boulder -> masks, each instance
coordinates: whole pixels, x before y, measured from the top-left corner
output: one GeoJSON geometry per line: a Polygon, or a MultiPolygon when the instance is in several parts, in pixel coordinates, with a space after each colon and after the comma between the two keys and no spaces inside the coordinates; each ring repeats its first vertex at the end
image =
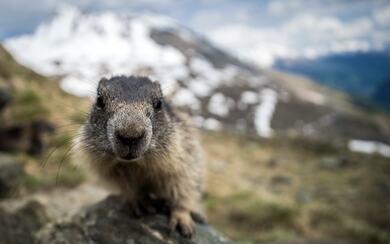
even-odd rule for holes
{"type": "Polygon", "coordinates": [[[224,238],[211,227],[207,225],[196,224],[195,229],[196,233],[190,240],[182,237],[176,232],[169,232],[168,217],[162,214],[151,215],[140,218],[133,218],[126,204],[117,196],[109,196],[101,202],[86,208],[70,218],[49,224],[37,234],[37,242],[40,243],[82,244],[87,243],[129,243],[133,244],[142,243],[142,244],[155,243],[232,243],[224,238]]]}
{"type": "Polygon", "coordinates": [[[46,224],[49,220],[46,214],[45,209],[43,205],[36,201],[29,201],[15,208],[14,203],[10,207],[6,204],[2,203],[0,207],[0,244],[24,244],[35,243],[35,233],[46,224]]]}
{"type": "Polygon", "coordinates": [[[42,153],[45,148],[46,143],[45,139],[46,135],[52,135],[55,131],[55,127],[50,122],[43,120],[38,120],[23,124],[17,124],[4,127],[0,127],[0,151],[13,152],[25,152],[32,155],[36,155],[42,153]]]}
{"type": "Polygon", "coordinates": [[[276,175],[271,178],[271,183],[274,185],[291,185],[292,181],[292,178],[286,175],[276,175]]]}
{"type": "Polygon", "coordinates": [[[18,160],[13,157],[2,154],[0,154],[0,199],[8,196],[12,194],[13,190],[15,190],[20,180],[25,177],[25,172],[23,166],[18,160]]]}
{"type": "Polygon", "coordinates": [[[10,94],[5,90],[4,89],[0,89],[0,113],[2,110],[10,100],[11,98],[10,94]]]}

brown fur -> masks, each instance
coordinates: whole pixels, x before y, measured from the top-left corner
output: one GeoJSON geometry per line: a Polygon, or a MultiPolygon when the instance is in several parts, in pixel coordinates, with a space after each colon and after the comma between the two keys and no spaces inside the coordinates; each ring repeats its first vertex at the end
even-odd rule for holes
{"type": "Polygon", "coordinates": [[[154,143],[160,145],[159,147],[151,145],[149,150],[145,153],[141,159],[133,162],[120,162],[111,154],[102,152],[97,153],[95,149],[89,145],[89,140],[85,137],[90,133],[87,122],[81,129],[81,136],[76,143],[82,154],[86,156],[89,167],[95,172],[99,179],[103,180],[114,190],[118,192],[122,195],[134,206],[138,204],[151,196],[163,199],[168,203],[171,218],[170,223],[172,228],[178,228],[184,236],[190,236],[193,232],[193,225],[191,217],[191,212],[200,212],[199,203],[200,197],[203,190],[203,182],[204,168],[201,150],[197,138],[195,129],[193,128],[187,115],[180,112],[173,108],[166,101],[169,111],[166,113],[168,117],[168,124],[161,123],[162,128],[157,128],[162,136],[159,136],[154,143]],[[166,130],[167,136],[163,136],[166,130]]]}

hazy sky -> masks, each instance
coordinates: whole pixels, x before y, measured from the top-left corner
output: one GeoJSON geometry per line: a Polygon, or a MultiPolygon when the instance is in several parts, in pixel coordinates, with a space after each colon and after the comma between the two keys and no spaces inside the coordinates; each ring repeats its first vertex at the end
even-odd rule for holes
{"type": "Polygon", "coordinates": [[[88,11],[142,12],[149,11],[160,13],[178,19],[181,23],[206,36],[214,42],[238,55],[255,61],[266,66],[271,64],[276,57],[294,57],[298,56],[313,57],[324,54],[351,51],[363,51],[388,47],[390,42],[390,1],[380,0],[268,0],[261,1],[249,0],[200,0],[196,1],[184,0],[135,0],[131,1],[121,0],[68,0],[64,1],[48,0],[1,0],[0,5],[0,39],[4,39],[14,36],[30,33],[41,23],[51,18],[59,7],[64,4],[74,5],[83,10],[88,11]]]}

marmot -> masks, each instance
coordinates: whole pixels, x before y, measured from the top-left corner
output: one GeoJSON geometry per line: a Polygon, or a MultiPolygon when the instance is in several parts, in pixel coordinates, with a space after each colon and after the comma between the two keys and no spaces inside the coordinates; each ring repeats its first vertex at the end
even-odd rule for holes
{"type": "Polygon", "coordinates": [[[172,230],[177,229],[184,237],[191,237],[193,233],[193,213],[199,213],[199,203],[203,188],[204,164],[200,145],[196,137],[196,131],[192,126],[188,116],[174,108],[168,100],[163,97],[162,90],[158,82],[152,82],[148,77],[126,76],[118,76],[108,79],[103,78],[98,85],[96,99],[80,132],[80,137],[77,141],[77,145],[81,152],[85,155],[91,169],[95,171],[98,177],[119,191],[130,204],[134,213],[140,214],[140,208],[144,208],[151,199],[165,199],[170,215],[170,226],[172,230]]]}

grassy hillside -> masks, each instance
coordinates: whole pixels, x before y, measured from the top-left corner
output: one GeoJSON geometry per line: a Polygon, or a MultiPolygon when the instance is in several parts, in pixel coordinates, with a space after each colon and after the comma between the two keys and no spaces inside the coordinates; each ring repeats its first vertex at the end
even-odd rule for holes
{"type": "Polygon", "coordinates": [[[89,102],[88,99],[80,99],[67,94],[60,89],[58,84],[58,80],[46,78],[16,63],[12,57],[0,45],[0,89],[9,94],[11,98],[10,102],[0,114],[0,121],[1,126],[21,126],[26,125],[35,121],[46,121],[53,124],[56,129],[54,136],[46,138],[48,146],[45,151],[44,155],[39,155],[33,157],[18,153],[14,153],[21,161],[26,162],[25,167],[29,175],[22,183],[21,191],[30,190],[34,188],[45,187],[50,187],[63,184],[68,184],[73,185],[82,179],[82,174],[67,164],[70,158],[68,153],[71,140],[83,118],[89,102]],[[57,174],[61,163],[64,167],[61,170],[61,174],[57,174]]]}
{"type": "Polygon", "coordinates": [[[238,136],[210,132],[203,134],[203,142],[209,157],[208,193],[205,202],[210,221],[234,240],[245,240],[261,243],[273,241],[312,240],[325,240],[330,241],[343,240],[353,243],[390,243],[389,229],[390,207],[388,203],[390,199],[389,190],[390,160],[381,157],[355,154],[326,143],[317,143],[298,138],[291,140],[280,138],[266,141],[249,139],[238,136]]]}

